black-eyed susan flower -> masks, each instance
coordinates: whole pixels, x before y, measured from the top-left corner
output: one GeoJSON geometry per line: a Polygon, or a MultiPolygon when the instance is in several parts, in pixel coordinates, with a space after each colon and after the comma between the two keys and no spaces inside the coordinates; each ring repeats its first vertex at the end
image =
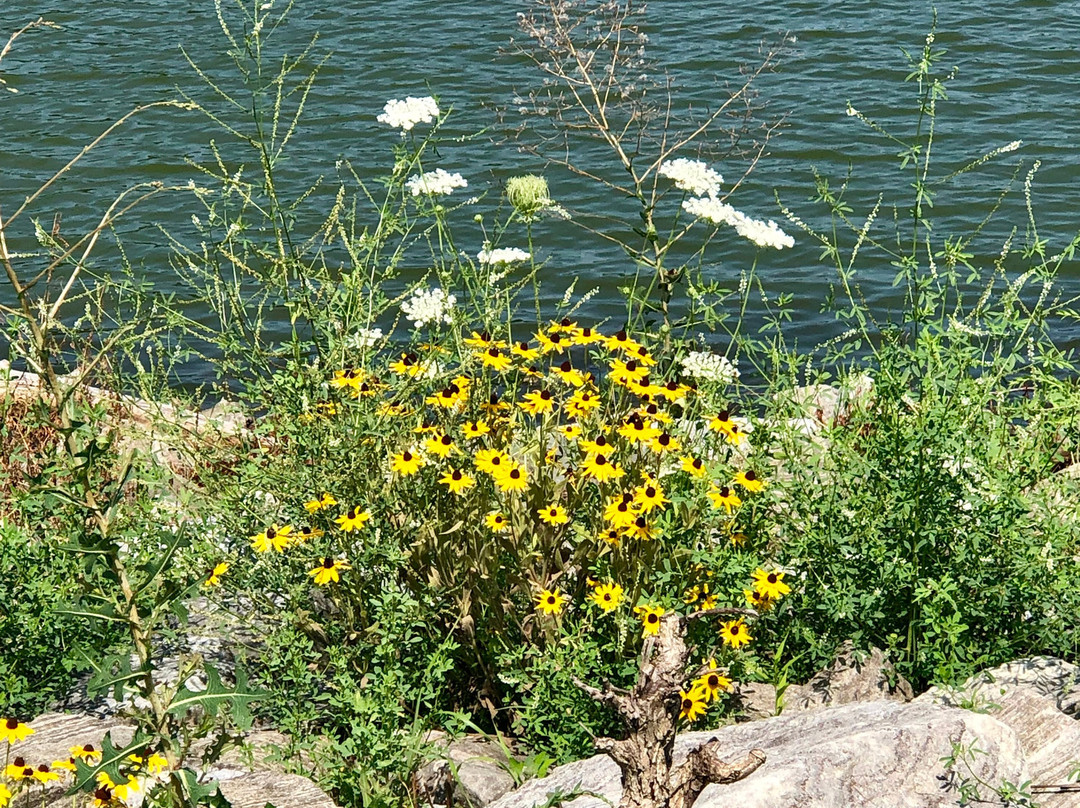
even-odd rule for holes
{"type": "Polygon", "coordinates": [[[60,775],[50,769],[48,765],[43,763],[33,770],[31,777],[44,785],[50,782],[60,780],[60,775]]]}
{"type": "Polygon", "coordinates": [[[91,764],[101,759],[102,754],[101,750],[96,749],[92,743],[79,746],[73,746],[69,748],[70,755],[74,758],[85,762],[91,764]]]}
{"type": "Polygon", "coordinates": [[[432,404],[444,408],[450,408],[462,403],[467,399],[467,395],[457,383],[452,383],[435,394],[425,397],[425,403],[432,404]]]}
{"type": "Polygon", "coordinates": [[[0,783],[0,808],[5,808],[9,804],[12,797],[12,793],[4,783],[0,783]]]}
{"type": "Polygon", "coordinates": [[[625,528],[632,524],[638,515],[632,494],[625,493],[611,498],[605,506],[604,519],[614,527],[620,529],[625,528]]]}
{"type": "Polygon", "coordinates": [[[95,808],[112,808],[117,802],[112,790],[105,786],[100,786],[93,792],[91,805],[95,808]]]}
{"type": "Polygon", "coordinates": [[[480,350],[485,350],[491,348],[505,348],[505,342],[498,340],[492,338],[490,334],[486,331],[479,332],[473,331],[470,337],[463,340],[464,344],[469,347],[480,350]]]}
{"type": "Polygon", "coordinates": [[[355,388],[350,388],[350,391],[353,397],[358,399],[363,398],[370,398],[375,396],[377,389],[380,385],[371,382],[365,381],[355,388]]]}
{"type": "Polygon", "coordinates": [[[491,431],[489,426],[480,420],[472,422],[467,422],[462,426],[462,431],[466,439],[478,439],[491,431]]]}
{"type": "Polygon", "coordinates": [[[567,523],[569,521],[569,517],[564,507],[553,503],[542,508],[537,511],[539,518],[545,523],[554,526],[567,523]]]}
{"type": "Polygon", "coordinates": [[[146,759],[145,768],[148,774],[155,775],[169,768],[169,764],[167,758],[159,753],[155,751],[149,754],[146,759]]]}
{"type": "Polygon", "coordinates": [[[99,772],[96,779],[99,786],[112,792],[113,798],[122,802],[127,802],[132,793],[140,790],[140,785],[138,779],[134,776],[128,776],[127,781],[122,783],[114,783],[106,772],[99,772]]]}
{"type": "Polygon", "coordinates": [[[618,428],[618,434],[634,443],[641,442],[648,442],[661,435],[660,430],[654,427],[636,414],[631,414],[626,420],[623,425],[618,428]]]}
{"type": "Polygon", "coordinates": [[[707,699],[704,693],[700,689],[693,688],[689,691],[680,691],[680,719],[684,719],[691,722],[695,721],[703,715],[707,709],[707,699]]]}
{"type": "Polygon", "coordinates": [[[313,577],[316,585],[325,586],[331,583],[338,583],[340,580],[340,572],[347,569],[350,569],[350,565],[344,560],[325,557],[318,566],[308,572],[309,576],[313,577]]]}
{"type": "Polygon", "coordinates": [[[353,506],[345,513],[336,518],[335,521],[343,531],[348,532],[361,529],[371,517],[370,512],[357,506],[353,506]]]}
{"type": "Polygon", "coordinates": [[[423,458],[418,455],[414,455],[409,449],[402,452],[391,457],[391,470],[403,476],[409,476],[418,472],[420,468],[425,465],[423,458]]]}
{"type": "Polygon", "coordinates": [[[646,404],[636,412],[644,419],[654,420],[664,424],[670,424],[673,420],[670,414],[661,410],[655,402],[646,404]]]}
{"type": "Polygon", "coordinates": [[[528,486],[528,475],[526,469],[517,463],[512,463],[501,468],[493,474],[493,478],[496,485],[502,492],[514,492],[526,490],[528,486]]]}
{"type": "Polygon", "coordinates": [[[289,536],[292,531],[292,527],[287,525],[280,527],[275,524],[263,532],[250,537],[253,549],[257,552],[262,553],[268,552],[272,549],[280,553],[284,551],[289,542],[289,536]]]}
{"type": "Polygon", "coordinates": [[[635,489],[633,501],[641,513],[646,514],[671,502],[665,497],[665,493],[660,483],[650,476],[646,475],[644,482],[635,489]]]}
{"type": "Polygon", "coordinates": [[[529,342],[517,342],[511,349],[511,353],[527,361],[532,361],[538,358],[540,353],[538,349],[530,347],[529,342]]]}
{"type": "Polygon", "coordinates": [[[756,589],[751,588],[743,590],[745,600],[750,607],[762,612],[769,611],[773,605],[773,601],[756,589]]]}
{"type": "Polygon", "coordinates": [[[364,377],[363,371],[349,368],[335,371],[333,378],[329,381],[331,386],[339,389],[344,388],[358,388],[363,381],[364,377]]]}
{"type": "Polygon", "coordinates": [[[658,396],[662,390],[660,386],[652,383],[649,376],[647,375],[640,378],[630,380],[625,384],[628,390],[642,399],[643,403],[647,403],[658,396]]]}
{"type": "Polygon", "coordinates": [[[508,454],[502,450],[494,449],[481,449],[476,452],[474,456],[474,462],[477,469],[482,472],[494,475],[502,469],[510,467],[513,462],[508,454]]]}
{"type": "Polygon", "coordinates": [[[594,392],[584,389],[578,389],[564,405],[565,412],[570,416],[576,418],[582,418],[588,415],[588,413],[600,407],[602,403],[600,396],[594,392]]]}
{"type": "Polygon", "coordinates": [[[230,567],[229,562],[219,562],[213,569],[203,583],[203,587],[215,587],[220,585],[220,577],[226,573],[230,567]]]}
{"type": "Polygon", "coordinates": [[[771,600],[778,600],[791,591],[790,586],[783,582],[784,572],[774,569],[769,571],[759,568],[753,574],[753,586],[755,590],[771,600]]]}
{"type": "Polygon", "coordinates": [[[626,352],[634,350],[642,346],[631,338],[625,330],[621,330],[610,337],[606,338],[606,345],[611,351],[620,350],[626,352]]]}
{"type": "Polygon", "coordinates": [[[17,756],[10,763],[5,766],[4,775],[9,779],[15,781],[23,780],[32,776],[33,772],[33,768],[29,766],[23,757],[17,756]]]}
{"type": "Polygon", "coordinates": [[[681,444],[678,439],[666,432],[663,432],[648,443],[648,447],[659,454],[676,451],[681,449],[681,444]]]}
{"type": "Polygon", "coordinates": [[[740,485],[748,491],[753,492],[760,492],[765,486],[765,482],[758,478],[753,470],[737,472],[734,479],[735,484],[740,485]]]}
{"type": "Polygon", "coordinates": [[[619,528],[611,527],[600,531],[597,536],[597,540],[616,548],[621,542],[622,538],[622,534],[619,528]]]}
{"type": "Polygon", "coordinates": [[[557,367],[552,368],[552,373],[556,376],[563,382],[577,388],[581,388],[585,383],[585,376],[581,371],[574,369],[569,361],[565,361],[557,367]]]}
{"type": "Polygon", "coordinates": [[[571,337],[573,345],[590,345],[601,342],[605,339],[603,335],[590,327],[574,328],[571,333],[571,337]]]}
{"type": "Polygon", "coordinates": [[[725,622],[721,625],[720,634],[723,642],[737,651],[741,646],[751,643],[752,638],[742,618],[725,622]]]}
{"type": "Polygon", "coordinates": [[[497,414],[503,411],[510,409],[510,405],[500,400],[498,393],[492,392],[488,400],[480,405],[481,409],[490,414],[497,414]]]}
{"type": "Polygon", "coordinates": [[[405,375],[414,377],[421,372],[421,366],[415,353],[402,353],[399,359],[389,365],[390,370],[399,375],[405,375]]]}
{"type": "Polygon", "coordinates": [[[50,768],[55,771],[73,772],[77,771],[77,766],[73,757],[70,757],[65,760],[55,760],[50,764],[50,768]]]}
{"type": "Polygon", "coordinates": [[[503,372],[511,365],[512,361],[510,357],[494,346],[484,351],[481,355],[482,366],[491,368],[497,372],[503,372]]]}
{"type": "Polygon", "coordinates": [[[570,441],[576,440],[582,435],[582,429],[580,425],[576,424],[566,424],[558,428],[559,433],[567,440],[570,441]]]}
{"type": "Polygon", "coordinates": [[[722,410],[709,421],[709,428],[715,431],[726,435],[731,433],[732,429],[737,429],[738,425],[728,410],[722,410]]]}
{"type": "Polygon", "coordinates": [[[321,537],[325,533],[321,529],[309,525],[305,525],[297,532],[293,536],[297,543],[303,543],[315,538],[321,537]]]}
{"type": "Polygon", "coordinates": [[[648,376],[648,368],[645,367],[632,360],[625,362],[619,359],[615,359],[611,364],[610,378],[613,383],[624,386],[628,385],[632,380],[636,381],[648,376]]]}
{"type": "Polygon", "coordinates": [[[718,487],[714,486],[707,492],[707,496],[715,509],[723,507],[726,513],[730,515],[734,509],[740,507],[742,503],[741,499],[730,486],[726,486],[718,487]]]}
{"type": "Polygon", "coordinates": [[[623,535],[644,541],[650,541],[657,536],[659,532],[654,524],[650,523],[644,515],[639,515],[630,524],[623,528],[623,535]]]}
{"type": "Polygon", "coordinates": [[[509,522],[505,515],[499,512],[491,512],[486,515],[484,519],[485,526],[493,532],[498,533],[504,531],[509,526],[509,522]]]}
{"type": "Polygon", "coordinates": [[[614,448],[613,444],[603,435],[599,435],[595,440],[581,440],[579,444],[581,450],[587,453],[599,453],[610,454],[614,448]]]}
{"type": "Polygon", "coordinates": [[[521,409],[531,415],[537,415],[549,412],[555,407],[555,400],[553,394],[547,389],[528,393],[524,396],[522,401],[519,405],[521,409]]]}
{"type": "Polygon", "coordinates": [[[450,469],[439,479],[439,483],[446,484],[452,494],[462,494],[475,485],[475,479],[463,471],[456,469],[450,469]]]}
{"type": "Polygon", "coordinates": [[[665,613],[663,607],[656,605],[642,605],[635,608],[635,612],[643,624],[643,634],[646,636],[658,634],[660,626],[661,619],[665,613]]]}
{"type": "Polygon", "coordinates": [[[448,457],[456,448],[452,438],[448,435],[438,431],[425,441],[425,450],[429,453],[444,459],[448,457]]]}
{"type": "Polygon", "coordinates": [[[685,456],[681,458],[681,469],[695,478],[699,479],[707,475],[707,470],[704,463],[701,459],[690,456],[685,456]]]}
{"type": "Polygon", "coordinates": [[[30,735],[34,734],[35,730],[26,724],[21,722],[14,718],[10,718],[0,721],[0,740],[13,744],[20,742],[30,735]]]}
{"type": "Polygon", "coordinates": [[[536,606],[539,612],[551,615],[557,615],[561,613],[565,604],[565,599],[557,587],[555,590],[542,590],[536,597],[536,606]]]}
{"type": "Polygon", "coordinates": [[[589,597],[603,612],[609,613],[617,609],[623,599],[624,591],[622,587],[618,583],[610,582],[605,583],[597,583],[589,597]]]}
{"type": "Polygon", "coordinates": [[[689,393],[691,389],[689,386],[675,382],[673,379],[662,385],[662,389],[659,395],[673,402],[678,401],[686,397],[689,393]]]}
{"type": "Polygon", "coordinates": [[[612,462],[608,456],[602,453],[589,453],[582,464],[582,470],[585,475],[593,478],[602,483],[623,477],[626,473],[620,466],[612,462]]]}
{"type": "Polygon", "coordinates": [[[549,335],[542,332],[537,332],[536,337],[542,353],[562,353],[571,343],[571,339],[560,332],[554,332],[549,335]]]}

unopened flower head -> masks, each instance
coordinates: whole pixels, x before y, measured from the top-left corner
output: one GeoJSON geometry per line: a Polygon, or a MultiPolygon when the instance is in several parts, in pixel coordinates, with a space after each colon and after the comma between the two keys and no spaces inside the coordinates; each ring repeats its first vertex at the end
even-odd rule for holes
{"type": "Polygon", "coordinates": [[[477,255],[478,261],[482,264],[505,264],[528,261],[531,257],[530,253],[519,248],[513,247],[509,248],[482,249],[477,255]]]}
{"type": "Polygon", "coordinates": [[[659,168],[658,175],[671,179],[679,189],[701,196],[714,197],[718,192],[723,179],[720,174],[701,161],[679,158],[674,160],[664,161],[659,168]]]}
{"type": "Polygon", "coordinates": [[[541,210],[552,205],[547,181],[543,177],[529,174],[510,178],[507,182],[506,191],[508,200],[517,212],[527,218],[533,217],[541,210]]]}
{"type": "Polygon", "coordinates": [[[456,297],[448,294],[440,288],[429,290],[418,290],[401,305],[401,310],[417,329],[427,324],[450,323],[452,318],[450,314],[456,303],[456,297]]]}
{"type": "Polygon", "coordinates": [[[702,352],[694,351],[681,360],[683,371],[686,375],[707,381],[716,382],[726,385],[732,383],[740,374],[735,362],[731,362],[727,357],[709,352],[702,352]]]}
{"type": "Polygon", "coordinates": [[[434,98],[430,97],[410,97],[401,100],[395,99],[388,101],[384,108],[384,112],[377,117],[378,121],[394,128],[399,128],[405,131],[409,131],[418,123],[431,123],[439,114],[440,110],[434,98]]]}
{"type": "Polygon", "coordinates": [[[465,188],[468,184],[461,174],[448,172],[440,168],[433,171],[410,177],[404,184],[414,197],[422,194],[433,195],[447,195],[457,188],[465,188]]]}

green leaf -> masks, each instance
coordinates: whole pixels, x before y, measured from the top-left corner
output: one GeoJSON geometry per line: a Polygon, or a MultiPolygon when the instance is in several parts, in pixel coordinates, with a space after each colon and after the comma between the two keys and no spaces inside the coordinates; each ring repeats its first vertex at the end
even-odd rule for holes
{"type": "Polygon", "coordinates": [[[206,689],[199,691],[191,690],[186,684],[176,695],[168,709],[171,714],[182,715],[195,707],[202,707],[211,715],[216,715],[219,707],[224,706],[229,708],[235,721],[240,728],[246,729],[251,726],[252,719],[248,705],[253,701],[267,698],[268,692],[249,687],[246,674],[241,667],[236,670],[236,687],[227,688],[222,682],[219,674],[213,666],[207,665],[205,669],[207,684],[206,689]]]}
{"type": "Polygon", "coordinates": [[[71,795],[79,791],[89,791],[96,785],[98,774],[103,772],[115,783],[126,783],[128,778],[120,772],[120,766],[131,754],[143,751],[151,739],[147,734],[137,730],[130,744],[119,750],[113,744],[110,732],[106,734],[102,742],[102,757],[98,766],[91,766],[81,759],[76,759],[75,763],[77,769],[74,783],[67,793],[71,795]]]}

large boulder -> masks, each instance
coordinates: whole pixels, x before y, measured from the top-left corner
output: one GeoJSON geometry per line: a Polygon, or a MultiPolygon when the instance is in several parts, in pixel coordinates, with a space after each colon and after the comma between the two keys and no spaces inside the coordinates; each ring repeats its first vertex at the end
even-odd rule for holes
{"type": "Polygon", "coordinates": [[[508,747],[483,736],[471,735],[451,741],[442,733],[432,733],[427,740],[437,756],[414,773],[413,784],[418,800],[425,805],[451,805],[463,808],[485,808],[514,788],[515,781],[508,771],[513,751],[508,747]]]}
{"type": "MultiPolygon", "coordinates": [[[[975,744],[985,753],[975,756],[966,775],[993,784],[1024,781],[1028,775],[1020,740],[1008,726],[990,716],[926,702],[906,704],[890,701],[874,701],[788,715],[725,727],[712,732],[685,733],[677,741],[676,759],[685,758],[687,752],[713,738],[720,740],[726,759],[739,758],[752,748],[763,749],[768,760],[747,778],[730,785],[710,785],[701,795],[694,808],[847,808],[873,805],[879,808],[932,808],[957,804],[958,782],[946,772],[941,759],[952,752],[955,744],[975,744]]],[[[618,767],[605,755],[561,766],[548,777],[530,782],[494,803],[492,808],[537,808],[560,794],[564,808],[610,808],[621,799],[621,777],[618,767]]]]}

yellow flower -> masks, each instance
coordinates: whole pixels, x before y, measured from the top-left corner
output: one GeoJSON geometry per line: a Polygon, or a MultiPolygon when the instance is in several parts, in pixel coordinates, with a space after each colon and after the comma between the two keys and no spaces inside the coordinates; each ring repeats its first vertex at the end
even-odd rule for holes
{"type": "Polygon", "coordinates": [[[100,787],[110,790],[114,797],[122,802],[126,802],[131,793],[140,789],[138,780],[133,776],[130,775],[126,783],[118,784],[113,782],[106,772],[99,772],[97,776],[97,781],[100,787]]]}
{"type": "Polygon", "coordinates": [[[10,801],[12,796],[12,793],[4,783],[0,783],[0,808],[6,808],[10,801]]]}
{"type": "Polygon", "coordinates": [[[471,337],[463,340],[464,344],[469,347],[482,350],[489,348],[505,348],[505,342],[493,339],[487,331],[479,332],[473,331],[471,337]]]}
{"type": "Polygon", "coordinates": [[[741,485],[747,490],[751,492],[760,492],[765,486],[765,482],[758,478],[753,470],[749,470],[745,472],[741,471],[736,474],[734,480],[735,484],[741,485]]]}
{"type": "Polygon", "coordinates": [[[522,491],[527,489],[528,485],[528,478],[526,470],[517,463],[513,463],[502,467],[493,474],[494,482],[501,491],[505,492],[522,491]]]}
{"type": "Polygon", "coordinates": [[[529,393],[524,396],[522,401],[519,405],[527,414],[536,415],[546,413],[551,411],[555,405],[555,401],[551,392],[547,390],[542,390],[529,393]]]}
{"type": "Polygon", "coordinates": [[[69,749],[71,756],[89,763],[93,763],[101,759],[101,750],[97,750],[93,744],[86,744],[82,746],[74,746],[69,749]]]}
{"type": "Polygon", "coordinates": [[[511,349],[511,353],[527,361],[535,360],[539,355],[539,351],[536,349],[529,346],[528,342],[518,342],[511,349]]]}
{"type": "Polygon", "coordinates": [[[757,610],[763,612],[770,610],[773,604],[772,600],[754,588],[743,590],[745,599],[748,605],[757,610]]]}
{"type": "Polygon", "coordinates": [[[790,587],[783,581],[784,573],[775,569],[768,572],[760,568],[753,573],[753,586],[755,590],[770,600],[776,600],[791,592],[790,587]]]}
{"type": "Polygon", "coordinates": [[[77,770],[77,767],[74,761],[74,758],[70,758],[66,760],[55,760],[50,764],[50,768],[54,770],[60,770],[69,772],[73,772],[77,770]]]}
{"type": "Polygon", "coordinates": [[[319,566],[309,571],[308,575],[313,577],[316,584],[320,586],[324,586],[331,582],[336,583],[340,580],[340,571],[350,569],[350,565],[344,560],[325,557],[319,566]]]}
{"type": "Polygon", "coordinates": [[[335,371],[333,378],[330,381],[330,385],[336,388],[351,388],[358,389],[364,378],[364,372],[352,368],[335,371]]]}
{"type": "Polygon", "coordinates": [[[631,524],[627,525],[623,530],[624,535],[641,540],[646,541],[653,539],[659,534],[654,525],[650,524],[644,515],[638,515],[631,524]]]}
{"type": "Polygon", "coordinates": [[[554,352],[559,353],[563,352],[570,344],[570,339],[562,334],[558,332],[551,333],[550,336],[542,332],[538,332],[535,337],[540,345],[541,351],[546,354],[554,352]]]}
{"type": "Polygon", "coordinates": [[[722,410],[710,420],[709,425],[710,429],[724,434],[729,436],[737,432],[738,426],[727,410],[722,410]]]}
{"type": "Polygon", "coordinates": [[[677,383],[673,380],[664,384],[662,391],[658,394],[673,402],[684,398],[692,390],[689,386],[677,383]]]}
{"type": "Polygon", "coordinates": [[[742,618],[736,620],[730,621],[723,623],[720,631],[721,637],[724,643],[737,650],[743,645],[750,643],[752,639],[742,618]]]}
{"type": "Polygon", "coordinates": [[[707,698],[703,691],[699,689],[692,688],[689,692],[680,690],[680,719],[685,719],[692,722],[696,720],[706,712],[707,708],[707,698]]]}
{"type": "Polygon", "coordinates": [[[602,402],[599,395],[589,390],[578,389],[565,404],[564,409],[569,416],[577,418],[585,417],[588,413],[600,407],[602,402]]]}
{"type": "Polygon", "coordinates": [[[468,439],[475,439],[483,436],[491,431],[489,426],[485,423],[481,421],[476,421],[471,423],[467,422],[463,425],[463,434],[468,439]]]}
{"type": "Polygon", "coordinates": [[[13,744],[21,741],[30,735],[34,734],[35,730],[14,718],[9,718],[4,720],[0,721],[0,740],[13,744]]]}
{"type": "Polygon", "coordinates": [[[4,768],[4,775],[9,779],[16,781],[29,778],[33,775],[33,768],[29,766],[23,757],[19,756],[4,768]]]}
{"type": "Polygon", "coordinates": [[[627,362],[617,359],[611,363],[611,372],[609,377],[613,383],[624,386],[628,385],[632,381],[638,381],[649,375],[648,368],[638,364],[634,359],[627,362]]]}
{"type": "Polygon", "coordinates": [[[408,476],[416,473],[425,464],[421,457],[412,454],[408,449],[400,453],[392,456],[391,463],[391,470],[404,476],[408,476]]]}
{"type": "Polygon", "coordinates": [[[661,393],[663,388],[650,382],[650,376],[646,375],[642,377],[629,379],[625,385],[630,392],[640,397],[646,403],[661,393]]]}
{"type": "Polygon", "coordinates": [[[40,764],[31,776],[34,779],[43,784],[44,784],[61,779],[57,773],[53,772],[47,764],[40,764]]]}
{"type": "Polygon", "coordinates": [[[617,430],[619,434],[632,442],[648,442],[656,438],[661,434],[659,430],[652,426],[635,413],[629,416],[624,424],[617,430]]]}
{"type": "Polygon", "coordinates": [[[593,329],[588,327],[576,328],[572,330],[571,335],[572,341],[574,345],[591,345],[602,341],[605,339],[603,335],[593,329]]]}
{"type": "Polygon", "coordinates": [[[665,610],[661,606],[646,605],[635,607],[635,611],[642,622],[644,635],[656,635],[659,631],[661,618],[665,614],[665,610]]]}
{"type": "Polygon", "coordinates": [[[582,468],[585,475],[592,477],[601,483],[624,476],[625,472],[621,467],[611,462],[605,454],[600,453],[586,455],[582,468]]]}
{"type": "Polygon", "coordinates": [[[607,522],[611,523],[613,527],[621,529],[630,526],[637,517],[637,512],[632,494],[625,493],[616,496],[609,500],[604,511],[604,517],[607,522]]]}
{"type": "Polygon", "coordinates": [[[718,488],[714,486],[706,494],[715,509],[723,507],[729,516],[735,508],[741,506],[742,501],[731,487],[725,486],[718,488]]]}
{"type": "Polygon", "coordinates": [[[707,470],[704,463],[700,459],[690,456],[681,457],[681,469],[695,478],[701,478],[707,475],[707,470]]]}
{"type": "Polygon", "coordinates": [[[292,530],[292,526],[287,526],[279,527],[275,524],[264,532],[255,535],[251,537],[252,546],[256,552],[263,553],[270,551],[272,549],[280,553],[284,551],[289,542],[288,537],[292,530]]]}
{"type": "Polygon", "coordinates": [[[226,573],[230,567],[229,562],[220,562],[215,566],[210,574],[204,582],[202,586],[209,587],[219,586],[220,582],[220,577],[226,573]]]}
{"type": "Polygon", "coordinates": [[[366,510],[362,510],[357,506],[353,506],[345,513],[336,518],[335,521],[344,532],[349,532],[363,528],[364,524],[371,518],[370,512],[366,510]]]}
{"type": "Polygon", "coordinates": [[[659,454],[679,450],[681,447],[679,440],[666,432],[663,432],[648,444],[650,449],[659,454]]]}
{"type": "Polygon", "coordinates": [[[167,758],[157,752],[153,752],[148,756],[146,763],[146,769],[149,774],[154,775],[166,770],[169,764],[167,758]]]}
{"type": "Polygon", "coordinates": [[[659,482],[646,474],[645,482],[634,490],[634,501],[641,513],[648,513],[657,508],[661,508],[671,502],[665,496],[662,488],[659,482]]]}
{"type": "Polygon", "coordinates": [[[423,366],[418,363],[418,356],[414,353],[402,353],[400,359],[390,364],[389,367],[391,371],[399,375],[407,375],[413,377],[417,376],[423,370],[423,366]]]}
{"type": "Polygon", "coordinates": [[[508,454],[500,450],[494,449],[483,449],[477,451],[474,456],[474,460],[477,470],[493,475],[502,469],[510,467],[513,462],[508,454]]]}
{"type": "Polygon", "coordinates": [[[537,609],[545,614],[556,615],[561,613],[565,603],[565,599],[561,594],[558,588],[551,590],[543,590],[536,596],[537,609]]]}
{"type": "Polygon", "coordinates": [[[448,457],[455,448],[452,438],[449,435],[436,432],[425,443],[425,450],[432,454],[444,459],[448,457]]]}
{"type": "Polygon", "coordinates": [[[582,432],[580,425],[576,424],[567,424],[558,428],[558,430],[563,437],[568,440],[576,440],[581,436],[582,432]]]}
{"type": "Polygon", "coordinates": [[[626,330],[621,330],[613,336],[606,338],[606,344],[609,349],[613,351],[617,350],[632,351],[641,347],[641,345],[628,336],[626,330]]]}
{"type": "Polygon", "coordinates": [[[622,600],[624,591],[622,587],[618,583],[609,582],[609,583],[596,584],[590,597],[595,604],[605,613],[609,613],[617,609],[622,600]]]}
{"type": "Polygon", "coordinates": [[[569,361],[564,361],[558,368],[552,368],[552,372],[564,382],[576,388],[582,387],[585,383],[586,377],[581,371],[574,369],[569,361]]]}
{"type": "Polygon", "coordinates": [[[660,410],[656,403],[647,403],[646,405],[638,409],[636,413],[644,419],[649,419],[658,421],[665,424],[671,423],[673,419],[671,415],[660,410]]]}
{"type": "Polygon", "coordinates": [[[482,365],[493,369],[497,372],[503,372],[510,366],[512,361],[510,357],[503,353],[498,348],[492,347],[481,354],[482,365]]]}
{"type": "Polygon", "coordinates": [[[496,533],[504,531],[509,525],[507,518],[502,514],[498,512],[491,512],[486,515],[484,521],[489,530],[496,533]]]}
{"type": "Polygon", "coordinates": [[[581,450],[587,453],[599,453],[610,454],[614,449],[613,445],[604,435],[600,435],[594,440],[582,440],[579,444],[581,450]]]}
{"type": "Polygon", "coordinates": [[[732,681],[718,670],[715,659],[709,659],[709,669],[694,682],[692,689],[702,691],[707,701],[714,701],[721,692],[732,692],[732,681]]]}
{"type": "Polygon", "coordinates": [[[445,408],[449,408],[465,401],[467,396],[464,390],[457,384],[453,382],[442,390],[433,395],[425,397],[424,402],[445,408]]]}
{"type": "Polygon", "coordinates": [[[475,479],[469,475],[457,469],[453,469],[447,471],[439,480],[439,482],[447,485],[452,494],[461,494],[470,488],[475,485],[475,479]]]}
{"type": "Polygon", "coordinates": [[[541,521],[553,526],[566,523],[570,520],[566,511],[561,505],[551,504],[537,511],[541,521]]]}
{"type": "Polygon", "coordinates": [[[612,528],[604,529],[598,534],[597,539],[612,546],[618,546],[621,541],[621,534],[618,528],[612,528]]]}
{"type": "Polygon", "coordinates": [[[324,535],[324,533],[321,529],[310,526],[303,526],[300,530],[294,537],[298,543],[303,543],[311,539],[324,535]]]}

